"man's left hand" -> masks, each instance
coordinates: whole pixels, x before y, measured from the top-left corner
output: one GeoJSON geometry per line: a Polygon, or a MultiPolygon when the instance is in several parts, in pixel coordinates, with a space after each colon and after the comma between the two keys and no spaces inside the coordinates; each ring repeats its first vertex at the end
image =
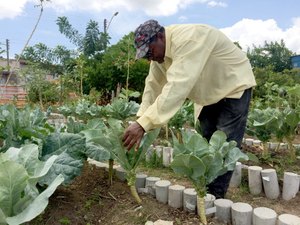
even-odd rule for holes
{"type": "Polygon", "coordinates": [[[124,147],[129,151],[135,144],[135,149],[136,151],[139,147],[142,139],[145,132],[143,128],[139,123],[135,122],[134,122],[125,130],[122,141],[123,141],[124,147]]]}

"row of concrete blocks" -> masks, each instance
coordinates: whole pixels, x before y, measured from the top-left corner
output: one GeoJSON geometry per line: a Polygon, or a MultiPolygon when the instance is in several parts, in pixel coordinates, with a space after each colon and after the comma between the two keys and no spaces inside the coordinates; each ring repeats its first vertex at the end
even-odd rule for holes
{"type": "Polygon", "coordinates": [[[269,208],[265,207],[260,207],[254,208],[249,204],[240,202],[234,203],[230,200],[226,199],[218,199],[213,203],[216,207],[216,218],[226,224],[230,223],[233,225],[300,225],[300,217],[290,214],[283,214],[279,215],[273,210],[269,208]]]}
{"type": "MultiPolygon", "coordinates": [[[[239,187],[241,183],[242,175],[242,168],[248,168],[248,179],[250,193],[254,195],[260,195],[264,189],[266,197],[270,199],[276,199],[280,196],[280,192],[276,170],[272,169],[262,169],[261,167],[255,166],[248,167],[237,162],[233,175],[230,182],[230,187],[239,187]]],[[[282,195],[283,200],[289,200],[295,197],[300,188],[300,175],[290,172],[284,172],[284,177],[282,195]]],[[[156,146],[155,147],[151,146],[148,150],[146,154],[146,161],[149,161],[151,157],[154,152],[158,157],[162,157],[163,165],[168,168],[173,158],[173,148],[170,147],[156,146]]]]}
{"type": "MultiPolygon", "coordinates": [[[[230,223],[234,225],[300,225],[300,217],[290,214],[283,214],[278,216],[274,210],[264,207],[258,207],[254,209],[248,204],[239,202],[234,204],[231,200],[225,199],[215,199],[214,195],[207,194],[205,197],[205,202],[206,214],[209,216],[215,216],[216,219],[224,223],[230,223]]],[[[197,213],[197,194],[194,188],[186,188],[181,185],[172,185],[170,181],[166,180],[162,180],[158,177],[148,177],[144,174],[137,174],[136,187],[139,193],[147,193],[154,197],[159,203],[167,204],[171,207],[179,209],[182,209],[191,213],[197,213]]],[[[116,173],[117,176],[120,180],[125,181],[125,173],[121,168],[117,168],[116,173]]]]}
{"type": "MultiPolygon", "coordinates": [[[[269,150],[273,150],[277,149],[277,148],[282,150],[286,150],[288,149],[288,145],[287,143],[271,142],[267,142],[267,146],[269,150]]],[[[262,141],[251,138],[243,138],[243,143],[247,145],[248,146],[262,146],[262,141]]],[[[294,148],[298,149],[300,148],[300,144],[293,144],[294,148]]]]}
{"type": "MultiPolygon", "coordinates": [[[[275,199],[279,198],[280,194],[281,194],[276,171],[275,169],[264,169],[259,166],[247,166],[243,165],[239,162],[237,162],[236,166],[231,179],[230,184],[231,187],[237,187],[240,185],[242,177],[242,168],[248,169],[248,182],[249,190],[252,195],[260,195],[264,191],[266,197],[270,199],[275,199]]],[[[300,177],[298,174],[290,172],[284,172],[283,184],[282,191],[282,199],[286,200],[286,201],[290,200],[296,196],[299,191],[300,187],[300,177]]]]}

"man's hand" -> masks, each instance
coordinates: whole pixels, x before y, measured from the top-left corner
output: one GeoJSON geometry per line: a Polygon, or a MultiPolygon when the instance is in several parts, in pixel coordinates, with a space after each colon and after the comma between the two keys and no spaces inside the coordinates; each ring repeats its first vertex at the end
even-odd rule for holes
{"type": "Polygon", "coordinates": [[[123,141],[124,147],[126,147],[128,151],[135,145],[135,149],[136,151],[139,147],[142,139],[145,132],[143,128],[139,123],[135,122],[134,122],[125,130],[122,141],[123,141]]]}

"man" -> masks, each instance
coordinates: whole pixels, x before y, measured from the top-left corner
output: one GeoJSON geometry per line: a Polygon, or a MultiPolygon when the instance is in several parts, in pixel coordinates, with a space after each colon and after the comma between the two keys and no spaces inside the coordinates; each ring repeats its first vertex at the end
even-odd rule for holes
{"type": "MultiPolygon", "coordinates": [[[[256,85],[255,79],[249,61],[244,53],[220,31],[207,25],[199,24],[172,25],[164,28],[154,20],[149,20],[139,26],[135,31],[136,59],[145,58],[151,61],[149,73],[147,77],[140,109],[137,114],[139,118],[126,129],[123,138],[124,146],[128,149],[139,146],[144,133],[154,128],[161,127],[179,110],[187,98],[192,100],[200,111],[196,109],[195,114],[199,118],[202,135],[208,140],[217,129],[225,132],[229,140],[235,140],[239,148],[244,135],[252,87],[256,85]]],[[[224,198],[233,172],[229,172],[219,177],[208,186],[208,192],[219,198],[224,198]]]]}

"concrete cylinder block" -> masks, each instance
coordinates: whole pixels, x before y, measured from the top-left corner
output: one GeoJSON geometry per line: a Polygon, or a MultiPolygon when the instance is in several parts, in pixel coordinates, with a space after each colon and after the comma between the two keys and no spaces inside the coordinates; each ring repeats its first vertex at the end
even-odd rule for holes
{"type": "Polygon", "coordinates": [[[196,208],[197,204],[197,194],[194,188],[186,188],[183,193],[183,207],[184,211],[189,211],[187,212],[195,213],[196,208]]]}
{"type": "Polygon", "coordinates": [[[236,165],[231,178],[229,186],[232,187],[239,187],[241,183],[242,175],[242,166],[241,162],[236,162],[236,165]]]}
{"type": "Polygon", "coordinates": [[[148,162],[150,161],[154,153],[154,147],[155,146],[151,145],[150,146],[147,150],[145,154],[145,161],[148,162]]]}
{"type": "Polygon", "coordinates": [[[164,147],[163,150],[163,154],[162,152],[163,158],[163,164],[165,167],[169,167],[171,162],[172,162],[173,158],[172,160],[173,154],[173,148],[169,147],[164,147]]]}
{"type": "Polygon", "coordinates": [[[278,147],[279,143],[274,142],[270,142],[269,144],[269,148],[270,150],[274,150],[278,147]]]}
{"type": "Polygon", "coordinates": [[[231,200],[225,199],[218,199],[214,201],[214,205],[216,206],[216,211],[215,216],[217,219],[218,220],[224,223],[230,223],[231,221],[231,207],[233,203],[231,200]]]}
{"type": "Polygon", "coordinates": [[[299,225],[300,223],[300,217],[294,215],[288,214],[283,214],[278,217],[278,225],[299,225]]]}
{"type": "Polygon", "coordinates": [[[279,197],[280,193],[278,180],[276,170],[274,169],[265,169],[261,171],[262,180],[263,182],[263,186],[265,193],[266,197],[270,199],[276,199],[279,197]]]}
{"type": "Polygon", "coordinates": [[[160,180],[162,180],[158,177],[147,177],[146,180],[145,184],[145,188],[148,189],[148,193],[154,197],[155,197],[156,194],[155,189],[155,183],[160,180]]]}
{"type": "Polygon", "coordinates": [[[279,150],[287,150],[288,148],[288,144],[286,143],[280,143],[279,146],[279,150]]]}
{"type": "Polygon", "coordinates": [[[248,182],[249,190],[252,195],[258,195],[262,193],[262,182],[261,175],[262,167],[256,166],[249,166],[248,169],[248,182]]]}
{"type": "Polygon", "coordinates": [[[171,184],[171,182],[167,180],[159,180],[161,181],[157,181],[155,184],[156,197],[157,201],[162,203],[167,204],[168,202],[168,191],[169,187],[171,184]]]}
{"type": "Polygon", "coordinates": [[[122,167],[118,167],[117,169],[116,167],[116,173],[115,173],[117,178],[122,181],[125,181],[126,179],[126,172],[122,167]]]}
{"type": "Polygon", "coordinates": [[[283,187],[282,194],[282,198],[285,200],[289,200],[295,197],[297,193],[299,190],[300,177],[297,174],[289,172],[285,172],[284,174],[283,187]]]}
{"type": "Polygon", "coordinates": [[[135,185],[138,191],[139,188],[145,188],[145,186],[147,175],[145,174],[137,174],[136,177],[136,181],[135,185]]]}
{"type": "Polygon", "coordinates": [[[262,141],[258,140],[253,140],[253,146],[261,146],[262,145],[262,141]]]}
{"type": "Polygon", "coordinates": [[[159,145],[155,147],[155,151],[158,158],[161,158],[163,153],[163,149],[164,147],[159,145]]]}
{"type": "Polygon", "coordinates": [[[210,194],[206,194],[205,198],[204,196],[204,200],[205,208],[207,209],[213,207],[214,207],[214,202],[216,199],[216,197],[214,195],[210,194]]]}
{"type": "Polygon", "coordinates": [[[184,186],[180,185],[171,185],[170,187],[169,185],[168,198],[168,205],[174,208],[182,208],[183,206],[183,192],[185,188],[184,186]]]}
{"type": "Polygon", "coordinates": [[[276,225],[277,217],[277,213],[273,210],[269,208],[263,207],[258,207],[253,210],[253,225],[276,225]]]}
{"type": "Polygon", "coordinates": [[[254,139],[250,138],[246,138],[245,140],[245,144],[248,146],[252,146],[253,144],[254,139]]]}
{"type": "Polygon", "coordinates": [[[237,203],[233,203],[231,207],[232,225],[252,225],[252,214],[253,210],[252,206],[246,203],[243,203],[239,202],[237,203]]]}

